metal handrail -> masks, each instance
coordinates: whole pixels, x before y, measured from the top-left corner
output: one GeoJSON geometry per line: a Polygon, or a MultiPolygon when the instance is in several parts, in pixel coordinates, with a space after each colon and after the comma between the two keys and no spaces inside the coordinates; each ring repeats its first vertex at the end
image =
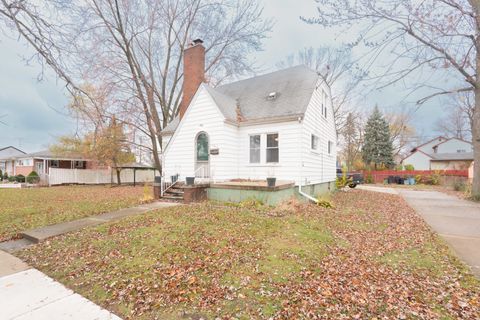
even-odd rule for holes
{"type": "Polygon", "coordinates": [[[166,177],[164,176],[162,176],[161,187],[161,197],[163,197],[166,192],[167,191],[171,188],[178,182],[178,178],[173,182],[166,182],[164,178],[166,177]]]}

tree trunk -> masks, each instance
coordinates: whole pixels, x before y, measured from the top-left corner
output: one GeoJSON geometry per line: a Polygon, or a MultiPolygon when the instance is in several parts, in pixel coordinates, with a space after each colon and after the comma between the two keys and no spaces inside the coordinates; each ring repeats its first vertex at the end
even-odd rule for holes
{"type": "Polygon", "coordinates": [[[121,185],[121,183],[120,170],[118,169],[116,169],[117,180],[117,184],[120,185],[121,185]]]}
{"type": "MultiPolygon", "coordinates": [[[[472,135],[472,140],[474,152],[474,170],[472,190],[472,198],[480,200],[480,82],[477,77],[477,87],[475,90],[475,104],[473,112],[472,135]]],[[[480,53],[477,53],[477,69],[480,69],[480,53]]]]}

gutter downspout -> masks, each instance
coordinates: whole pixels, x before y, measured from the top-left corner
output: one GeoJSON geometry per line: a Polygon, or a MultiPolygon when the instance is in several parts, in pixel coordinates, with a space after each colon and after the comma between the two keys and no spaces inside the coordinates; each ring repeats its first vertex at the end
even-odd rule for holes
{"type": "MultiPolygon", "coordinates": [[[[300,143],[300,152],[301,156],[300,167],[300,177],[298,190],[299,194],[311,201],[312,201],[317,204],[318,204],[318,200],[313,197],[302,191],[302,181],[303,177],[302,173],[303,169],[303,152],[302,143],[300,143]]],[[[300,141],[303,141],[304,134],[304,130],[303,119],[299,118],[299,123],[301,123],[302,127],[301,136],[302,134],[300,141]]]]}

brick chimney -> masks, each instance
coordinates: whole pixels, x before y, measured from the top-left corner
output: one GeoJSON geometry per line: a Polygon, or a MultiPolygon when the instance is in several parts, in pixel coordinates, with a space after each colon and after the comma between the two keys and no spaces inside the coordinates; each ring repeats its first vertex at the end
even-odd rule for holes
{"type": "Polygon", "coordinates": [[[182,99],[180,103],[179,110],[180,119],[183,117],[191,101],[202,82],[205,82],[205,48],[201,39],[195,39],[184,52],[184,69],[183,92],[182,99]]]}

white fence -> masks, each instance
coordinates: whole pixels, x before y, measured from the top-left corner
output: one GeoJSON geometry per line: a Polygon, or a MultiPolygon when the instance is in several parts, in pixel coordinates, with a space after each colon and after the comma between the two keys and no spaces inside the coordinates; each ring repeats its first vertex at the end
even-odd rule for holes
{"type": "MultiPolygon", "coordinates": [[[[71,184],[104,184],[117,183],[117,177],[116,172],[109,169],[100,170],[86,169],[69,169],[51,168],[48,177],[48,185],[71,184]]],[[[122,169],[120,176],[121,183],[133,183],[135,177],[135,182],[138,183],[153,182],[155,174],[153,170],[135,170],[135,175],[133,169],[122,169]]]]}

